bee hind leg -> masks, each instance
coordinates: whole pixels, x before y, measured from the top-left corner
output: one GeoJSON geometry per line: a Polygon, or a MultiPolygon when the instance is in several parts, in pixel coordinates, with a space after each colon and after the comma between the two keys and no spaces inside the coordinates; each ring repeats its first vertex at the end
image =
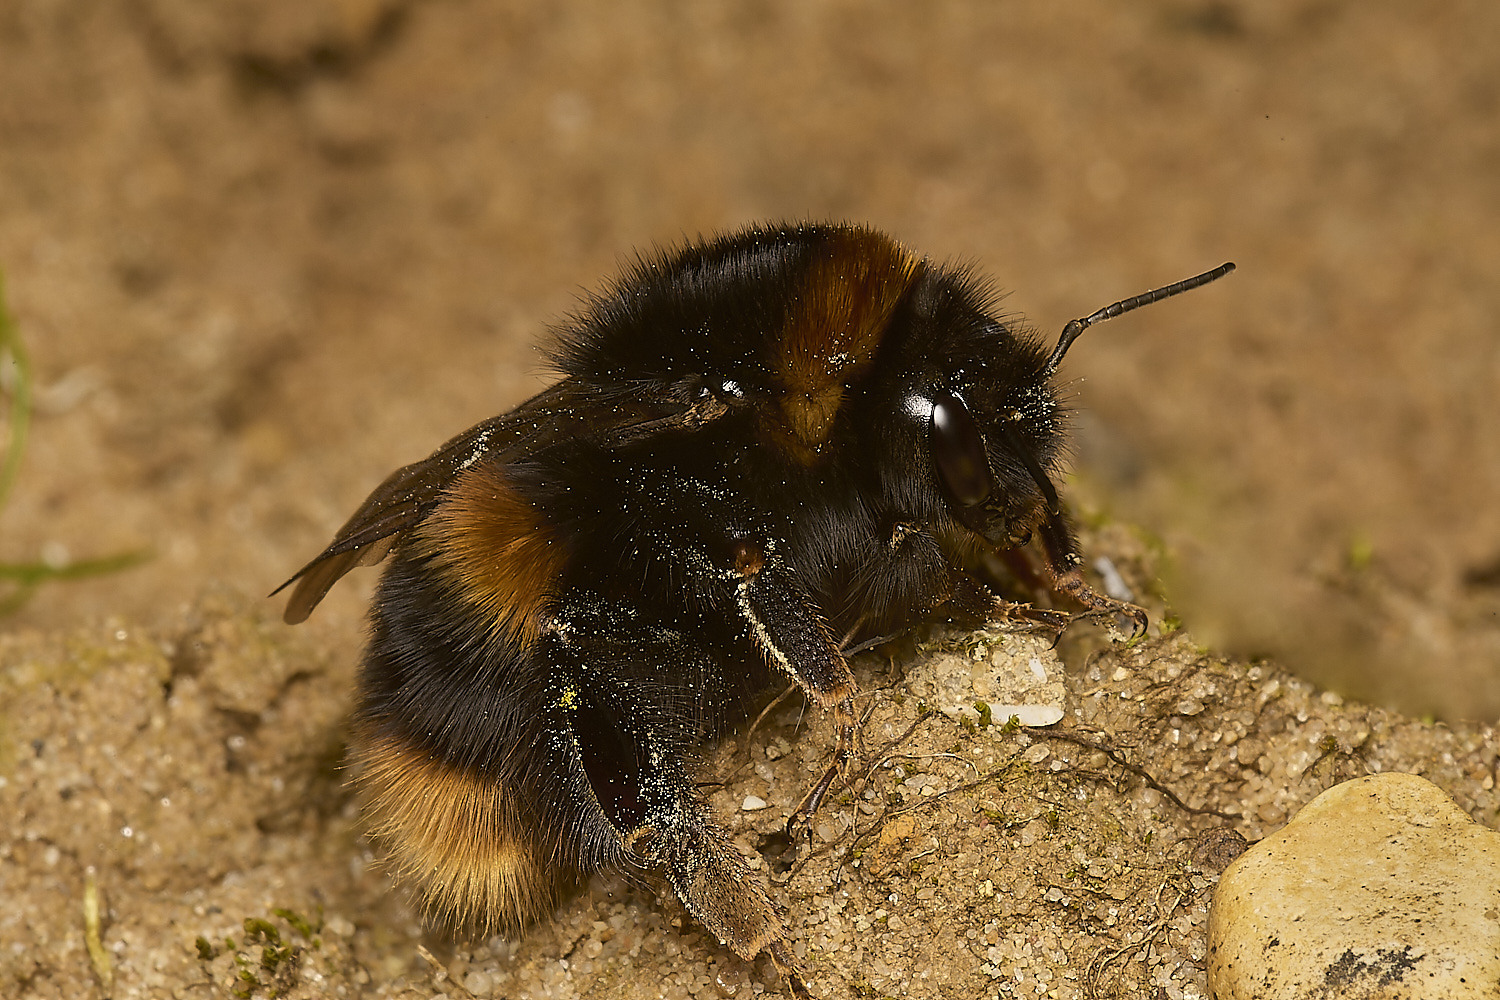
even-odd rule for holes
{"type": "Polygon", "coordinates": [[[684,633],[639,619],[631,609],[603,600],[574,600],[560,607],[559,624],[542,642],[552,669],[550,701],[560,718],[553,735],[571,783],[568,799],[580,805],[581,853],[597,862],[642,869],[664,876],[688,911],[711,933],[747,962],[765,952],[781,974],[787,991],[798,999],[809,996],[793,953],[785,923],[760,874],[752,870],[711,816],[686,763],[698,742],[713,729],[723,702],[723,680],[713,659],[684,633]]]}
{"type": "Polygon", "coordinates": [[[784,921],[757,877],[719,828],[698,818],[662,816],[632,832],[625,840],[634,856],[662,870],[687,909],[724,944],[748,961],[763,952],[771,958],[789,994],[798,1000],[809,996],[801,969],[792,952],[784,921]]]}

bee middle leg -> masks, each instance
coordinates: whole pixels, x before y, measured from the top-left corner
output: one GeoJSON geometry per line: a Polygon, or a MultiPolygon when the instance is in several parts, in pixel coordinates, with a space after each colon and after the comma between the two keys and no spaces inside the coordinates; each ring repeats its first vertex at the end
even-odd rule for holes
{"type": "Polygon", "coordinates": [[[770,540],[758,544],[742,541],[735,547],[735,603],[761,653],[791,678],[815,704],[831,712],[837,735],[833,762],[788,817],[788,833],[800,821],[810,820],[835,782],[850,783],[862,754],[861,730],[853,699],[859,690],[840,645],[820,611],[779,558],[776,543],[770,540]]]}
{"type": "Polygon", "coordinates": [[[834,719],[838,734],[833,761],[820,778],[807,792],[787,819],[786,830],[789,836],[798,823],[810,821],[835,783],[851,784],[859,762],[863,755],[862,731],[850,697],[833,708],[834,719]]]}

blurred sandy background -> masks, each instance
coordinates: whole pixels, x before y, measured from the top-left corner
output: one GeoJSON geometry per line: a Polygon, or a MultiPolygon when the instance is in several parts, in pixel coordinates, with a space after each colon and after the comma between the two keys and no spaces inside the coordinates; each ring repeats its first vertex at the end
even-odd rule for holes
{"type": "MultiPolygon", "coordinates": [[[[1069,356],[1080,411],[1074,500],[1086,510],[1147,526],[1175,553],[1174,599],[1197,636],[1225,650],[1275,654],[1312,679],[1421,713],[1494,719],[1500,706],[1500,150],[1500,8],[1491,3],[1287,2],[1257,3],[519,3],[470,0],[127,0],[8,0],[0,6],[0,268],[37,373],[36,419],[19,487],[0,521],[0,561],[79,559],[146,546],[156,557],[126,574],[46,589],[2,627],[52,629],[111,616],[148,623],[172,616],[213,583],[263,595],[313,555],[383,474],[542,385],[537,338],[634,248],[776,217],[865,220],[934,257],[974,260],[1046,334],[1107,302],[1233,259],[1240,272],[1214,287],[1091,330],[1069,356]]],[[[312,622],[353,653],[370,574],[334,594],[312,622]]]]}

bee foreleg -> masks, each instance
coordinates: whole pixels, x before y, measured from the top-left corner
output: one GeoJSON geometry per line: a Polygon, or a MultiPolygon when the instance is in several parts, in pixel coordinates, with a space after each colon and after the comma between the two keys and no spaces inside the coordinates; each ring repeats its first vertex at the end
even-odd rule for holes
{"type": "Polygon", "coordinates": [[[1087,616],[1112,622],[1117,615],[1129,618],[1133,624],[1133,635],[1138,636],[1144,633],[1148,624],[1148,616],[1145,610],[1139,606],[1098,593],[1083,578],[1081,569],[1083,560],[1071,531],[1061,513],[1052,512],[1042,524],[1040,534],[1049,581],[1048,586],[1055,593],[1065,595],[1088,609],[1087,616]]]}
{"type": "Polygon", "coordinates": [[[1011,602],[995,595],[990,589],[967,573],[955,572],[953,576],[953,588],[948,598],[936,609],[940,613],[946,613],[950,621],[968,627],[989,628],[1007,632],[1039,633],[1056,638],[1071,619],[1068,613],[1024,603],[1011,602]]]}

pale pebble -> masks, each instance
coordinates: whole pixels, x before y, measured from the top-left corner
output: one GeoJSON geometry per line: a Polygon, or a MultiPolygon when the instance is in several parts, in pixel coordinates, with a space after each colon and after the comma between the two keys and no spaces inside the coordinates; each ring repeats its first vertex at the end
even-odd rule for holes
{"type": "Polygon", "coordinates": [[[1271,1000],[1336,997],[1466,1000],[1496,996],[1500,977],[1500,833],[1476,823],[1438,787],[1416,775],[1389,773],[1357,779],[1329,788],[1301,810],[1286,827],[1252,847],[1226,869],[1215,892],[1209,924],[1209,987],[1214,1000],[1271,1000]]]}

